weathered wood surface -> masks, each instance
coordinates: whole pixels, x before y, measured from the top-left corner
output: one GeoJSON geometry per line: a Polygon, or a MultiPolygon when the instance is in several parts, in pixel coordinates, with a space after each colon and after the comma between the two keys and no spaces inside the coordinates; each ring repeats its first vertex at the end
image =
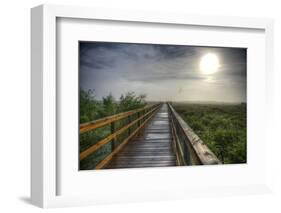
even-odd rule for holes
{"type": "MultiPolygon", "coordinates": [[[[221,164],[221,163],[214,153],[210,150],[207,146],[189,126],[174,109],[169,103],[168,105],[169,109],[170,109],[173,120],[174,127],[174,131],[178,131],[182,133],[182,138],[179,138],[179,134],[175,134],[177,135],[177,140],[182,140],[186,147],[189,151],[189,154],[191,158],[191,162],[187,163],[192,165],[201,164],[206,165],[217,164],[221,164]]],[[[180,154],[179,150],[177,154],[180,154]]]]}
{"type": "Polygon", "coordinates": [[[159,106],[156,109],[155,107],[155,111],[151,112],[147,118],[141,123],[140,122],[138,128],[133,131],[118,147],[114,149],[114,151],[110,154],[97,165],[95,169],[100,169],[104,168],[117,153],[119,153],[120,150],[135,136],[145,125],[153,116],[159,106]]]}
{"type": "Polygon", "coordinates": [[[116,168],[134,168],[153,167],[157,167],[176,166],[176,159],[175,154],[173,150],[172,143],[172,136],[169,119],[169,115],[168,108],[167,104],[163,104],[158,112],[154,116],[143,131],[142,131],[124,146],[116,155],[114,155],[110,161],[105,167],[109,169],[116,168]]]}

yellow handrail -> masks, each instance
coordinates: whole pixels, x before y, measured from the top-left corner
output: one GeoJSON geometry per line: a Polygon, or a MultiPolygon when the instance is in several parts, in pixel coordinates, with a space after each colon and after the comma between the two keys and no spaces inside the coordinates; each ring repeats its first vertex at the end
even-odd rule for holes
{"type": "MultiPolygon", "coordinates": [[[[139,122],[139,126],[143,126],[142,124],[146,123],[148,119],[146,119],[146,116],[150,118],[153,113],[159,108],[160,104],[156,104],[151,106],[118,114],[101,119],[85,124],[82,125],[83,130],[82,133],[92,130],[99,128],[117,121],[128,117],[134,114],[139,113],[144,111],[145,113],[129,123],[118,130],[113,132],[108,136],[99,141],[87,149],[80,153],[79,158],[81,160],[85,159],[85,158],[99,149],[127,130],[135,124],[139,122]],[[141,125],[140,122],[144,119],[145,119],[141,125]],[[85,127],[88,126],[86,131],[84,127],[85,127]]],[[[127,137],[122,143],[132,136],[132,135],[136,133],[136,131],[135,131],[127,137]]],[[[81,133],[81,125],[80,127],[80,135],[81,133]]],[[[141,128],[137,128],[138,131],[141,128]]]]}

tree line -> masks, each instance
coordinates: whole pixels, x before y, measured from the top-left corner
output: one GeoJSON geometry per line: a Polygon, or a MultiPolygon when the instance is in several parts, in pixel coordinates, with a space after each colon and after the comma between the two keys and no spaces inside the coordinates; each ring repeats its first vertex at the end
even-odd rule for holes
{"type": "Polygon", "coordinates": [[[137,96],[134,92],[130,92],[123,94],[116,100],[111,93],[106,96],[101,99],[103,100],[97,100],[94,90],[89,90],[87,91],[80,89],[80,124],[104,117],[131,110],[142,107],[146,106],[146,95],[142,94],[137,96]]]}

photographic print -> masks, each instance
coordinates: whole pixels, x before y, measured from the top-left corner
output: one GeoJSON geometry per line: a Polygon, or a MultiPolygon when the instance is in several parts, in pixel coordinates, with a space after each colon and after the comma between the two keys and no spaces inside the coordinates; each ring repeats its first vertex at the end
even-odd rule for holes
{"type": "Polygon", "coordinates": [[[247,48],[242,48],[152,44],[80,41],[79,48],[79,170],[86,170],[183,166],[226,164],[239,164],[247,162],[247,111],[246,87],[247,77],[247,48]]]}

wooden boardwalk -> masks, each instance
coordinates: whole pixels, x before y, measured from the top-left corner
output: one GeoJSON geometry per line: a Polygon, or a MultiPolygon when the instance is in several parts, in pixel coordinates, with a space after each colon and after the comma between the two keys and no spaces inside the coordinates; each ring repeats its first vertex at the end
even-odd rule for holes
{"type": "Polygon", "coordinates": [[[80,124],[80,134],[92,131],[110,125],[111,129],[111,134],[101,139],[85,150],[81,151],[79,155],[80,164],[79,165],[81,170],[85,170],[92,169],[91,161],[84,161],[85,158],[89,158],[94,153],[107,144],[111,143],[111,152],[109,153],[95,165],[95,169],[135,168],[154,167],[182,166],[189,165],[205,165],[222,164],[215,155],[199,137],[195,133],[176,111],[170,103],[156,103],[144,107],[120,113],[95,120],[86,123],[80,124]],[[124,133],[128,133],[126,138],[119,141],[119,145],[116,144],[116,138],[124,133]],[[116,128],[116,122],[121,121],[126,121],[121,127],[116,128]]]}
{"type": "Polygon", "coordinates": [[[169,119],[169,113],[167,104],[163,104],[159,110],[149,122],[143,130],[136,136],[117,154],[113,158],[110,162],[105,168],[109,169],[114,168],[134,168],[151,167],[155,167],[176,166],[176,157],[172,147],[172,136],[170,124],[169,119]]]}

